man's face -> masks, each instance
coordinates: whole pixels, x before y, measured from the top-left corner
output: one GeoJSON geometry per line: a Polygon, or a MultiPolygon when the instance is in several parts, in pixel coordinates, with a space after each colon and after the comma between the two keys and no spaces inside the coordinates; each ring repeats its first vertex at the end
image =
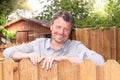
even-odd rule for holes
{"type": "Polygon", "coordinates": [[[60,17],[54,21],[50,28],[51,30],[52,37],[52,41],[56,41],[55,42],[63,44],[69,37],[69,34],[70,36],[72,26],[70,22],[67,22],[63,20],[64,19],[60,17]]]}

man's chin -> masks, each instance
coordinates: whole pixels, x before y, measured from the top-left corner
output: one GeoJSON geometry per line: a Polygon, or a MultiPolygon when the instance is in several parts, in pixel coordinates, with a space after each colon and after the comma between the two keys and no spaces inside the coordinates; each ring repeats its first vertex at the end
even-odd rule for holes
{"type": "Polygon", "coordinates": [[[56,42],[60,44],[65,42],[62,40],[56,40],[56,42]]]}

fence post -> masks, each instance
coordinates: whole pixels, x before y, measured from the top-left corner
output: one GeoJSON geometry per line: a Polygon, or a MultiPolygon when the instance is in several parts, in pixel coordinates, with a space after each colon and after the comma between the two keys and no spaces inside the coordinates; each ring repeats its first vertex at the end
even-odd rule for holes
{"type": "Polygon", "coordinates": [[[31,61],[28,59],[22,59],[19,63],[19,74],[20,80],[38,80],[38,76],[37,65],[33,65],[31,61]]]}
{"type": "Polygon", "coordinates": [[[78,80],[96,80],[96,63],[95,65],[92,61],[88,60],[84,60],[84,61],[80,63],[80,79],[78,80]]]}
{"type": "Polygon", "coordinates": [[[0,80],[3,80],[3,75],[2,71],[3,69],[3,65],[2,67],[3,60],[0,60],[0,80]]]}
{"type": "Polygon", "coordinates": [[[45,70],[47,69],[42,69],[43,61],[39,63],[38,66],[38,73],[39,77],[38,75],[39,80],[58,80],[57,71],[57,64],[53,64],[51,69],[45,70]]]}
{"type": "Polygon", "coordinates": [[[4,59],[3,62],[3,80],[13,80],[13,73],[14,65],[14,61],[11,59],[4,59]]]}
{"type": "Polygon", "coordinates": [[[104,72],[103,76],[103,80],[120,80],[120,64],[119,64],[114,60],[107,60],[107,61],[103,66],[103,74],[104,72]]]}
{"type": "Polygon", "coordinates": [[[79,80],[80,79],[79,76],[79,65],[77,64],[73,64],[68,61],[60,61],[58,64],[58,79],[61,80],[79,80]]]}

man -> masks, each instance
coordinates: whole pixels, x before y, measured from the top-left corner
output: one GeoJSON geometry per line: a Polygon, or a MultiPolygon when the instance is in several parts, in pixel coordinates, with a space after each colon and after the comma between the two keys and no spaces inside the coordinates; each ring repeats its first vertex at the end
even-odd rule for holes
{"type": "Polygon", "coordinates": [[[23,58],[30,58],[33,64],[37,64],[37,63],[42,61],[43,59],[43,68],[44,68],[48,69],[52,67],[53,62],[58,62],[62,60],[67,60],[73,63],[79,64],[82,60],[87,59],[89,59],[96,63],[96,64],[100,64],[104,63],[104,60],[102,56],[91,50],[90,50],[83,44],[79,41],[71,40],[68,39],[74,24],[74,19],[72,15],[66,11],[59,11],[53,16],[53,20],[52,20],[50,28],[52,36],[49,40],[49,38],[40,38],[26,44],[18,45],[20,46],[11,47],[4,50],[3,55],[7,58],[13,58],[15,60],[19,60],[23,58]]]}

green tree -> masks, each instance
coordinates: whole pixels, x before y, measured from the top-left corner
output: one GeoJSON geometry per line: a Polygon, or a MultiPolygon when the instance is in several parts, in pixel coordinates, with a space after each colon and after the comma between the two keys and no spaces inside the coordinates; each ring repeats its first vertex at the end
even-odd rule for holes
{"type": "Polygon", "coordinates": [[[7,16],[13,12],[15,10],[19,8],[20,9],[29,9],[29,6],[27,6],[27,0],[0,0],[0,25],[2,25],[6,23],[7,21],[7,16]]]}
{"type": "MultiPolygon", "coordinates": [[[[104,14],[101,12],[94,11],[94,9],[97,7],[94,7],[94,2],[95,4],[96,2],[95,0],[93,3],[89,2],[88,3],[84,3],[78,0],[53,0],[50,5],[46,5],[45,8],[46,8],[40,15],[36,17],[38,19],[49,20],[50,22],[52,15],[53,14],[59,10],[66,10],[73,14],[73,15],[75,19],[75,27],[83,28],[86,27],[93,28],[95,29],[100,27],[104,27],[108,28],[114,26],[120,26],[120,15],[119,17],[120,13],[120,0],[106,0],[107,3],[105,4],[104,13],[106,14],[104,14]]],[[[99,6],[98,4],[97,6],[99,6]]],[[[96,10],[98,10],[97,8],[96,10]]]]}
{"type": "Polygon", "coordinates": [[[15,39],[15,36],[17,31],[13,31],[7,30],[2,26],[0,26],[0,32],[2,32],[3,36],[7,39],[11,39],[9,40],[15,39]]]}
{"type": "Polygon", "coordinates": [[[27,0],[0,0],[0,14],[4,14],[6,17],[8,15],[15,10],[19,8],[27,8],[29,7],[25,4],[27,4],[27,0]]]}
{"type": "Polygon", "coordinates": [[[108,4],[106,6],[106,12],[109,13],[108,18],[108,25],[111,26],[120,26],[120,19],[119,21],[120,17],[120,0],[116,1],[112,0],[110,0],[108,4]]]}
{"type": "Polygon", "coordinates": [[[4,14],[0,14],[0,25],[2,25],[6,23],[6,19],[4,14]]]}
{"type": "MultiPolygon", "coordinates": [[[[44,7],[47,8],[41,13],[40,14],[40,15],[35,18],[39,19],[48,20],[50,21],[53,14],[59,10],[66,10],[73,14],[73,15],[75,19],[75,27],[80,27],[80,24],[81,26],[83,22],[88,15],[89,13],[89,5],[86,3],[80,3],[79,0],[55,0],[51,1],[51,4],[44,7]]],[[[84,27],[83,25],[82,27],[84,27]]]]}

